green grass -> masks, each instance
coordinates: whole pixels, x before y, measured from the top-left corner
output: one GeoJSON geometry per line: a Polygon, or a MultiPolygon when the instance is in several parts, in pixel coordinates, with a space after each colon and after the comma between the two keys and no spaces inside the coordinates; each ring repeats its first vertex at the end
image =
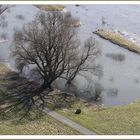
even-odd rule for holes
{"type": "MultiPolygon", "coordinates": [[[[56,120],[44,113],[42,113],[36,110],[34,110],[31,112],[31,116],[19,121],[19,116],[15,114],[10,112],[4,117],[0,114],[0,135],[77,135],[80,133],[75,130],[71,128],[56,120]]],[[[0,95],[2,95],[1,91],[0,90],[0,95]]]]}
{"type": "MultiPolygon", "coordinates": [[[[76,135],[80,133],[77,131],[63,124],[49,116],[36,111],[35,109],[32,113],[32,116],[27,119],[21,120],[19,123],[19,116],[18,116],[13,113],[7,113],[5,117],[3,119],[2,115],[2,112],[0,112],[0,135],[76,135]],[[36,112],[34,113],[33,113],[34,111],[36,112]]],[[[2,95],[3,87],[4,85],[10,82],[11,81],[5,80],[0,80],[0,98],[3,98],[3,93],[2,95]]],[[[3,71],[8,71],[7,67],[2,64],[0,64],[0,74],[2,75],[6,73],[3,71]]],[[[0,77],[1,79],[1,75],[0,77]]],[[[1,105],[0,107],[2,107],[1,105]]]]}
{"type": "Polygon", "coordinates": [[[43,116],[45,117],[32,121],[25,121],[27,122],[17,124],[11,120],[0,120],[0,135],[61,135],[75,135],[79,133],[76,131],[66,126],[59,122],[48,116],[43,116]]]}
{"type": "Polygon", "coordinates": [[[140,102],[137,102],[130,105],[124,106],[115,107],[107,108],[101,108],[94,106],[87,106],[83,103],[78,103],[72,106],[72,108],[60,110],[57,111],[74,121],[79,123],[85,127],[90,128],[88,129],[92,130],[98,134],[109,134],[107,135],[115,134],[119,134],[125,135],[125,134],[129,135],[134,134],[140,134],[140,102]],[[82,112],[82,113],[78,115],[74,114],[74,112],[76,108],[81,108],[82,112]]]}
{"type": "Polygon", "coordinates": [[[110,30],[105,30],[101,29],[103,30],[98,30],[94,32],[94,33],[107,40],[108,40],[113,43],[119,45],[119,46],[127,49],[134,52],[139,53],[140,53],[140,46],[136,44],[131,41],[126,39],[122,36],[121,35],[110,30]]]}

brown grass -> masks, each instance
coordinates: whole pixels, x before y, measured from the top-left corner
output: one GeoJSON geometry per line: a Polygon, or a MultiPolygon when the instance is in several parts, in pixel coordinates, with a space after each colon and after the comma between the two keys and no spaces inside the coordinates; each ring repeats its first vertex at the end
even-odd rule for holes
{"type": "Polygon", "coordinates": [[[33,5],[36,7],[40,9],[40,10],[49,11],[61,11],[65,8],[64,7],[63,5],[33,5]]]}
{"type": "Polygon", "coordinates": [[[103,38],[110,41],[111,42],[120,46],[121,47],[125,48],[133,52],[140,53],[140,45],[134,43],[129,40],[126,39],[118,33],[114,33],[114,32],[110,30],[105,30],[101,29],[94,32],[94,33],[103,38]]]}
{"type": "MultiPolygon", "coordinates": [[[[41,113],[36,111],[37,112],[31,113],[33,114],[30,120],[26,119],[25,119],[17,123],[18,119],[19,121],[19,116],[15,116],[17,115],[13,113],[12,112],[7,114],[8,115],[7,118],[3,119],[0,113],[0,135],[78,135],[79,133],[79,132],[60,122],[51,117],[46,114],[41,115],[41,113]]],[[[5,84],[6,84],[12,81],[7,80],[2,80],[1,78],[7,74],[10,70],[7,66],[1,63],[0,64],[0,96],[3,100],[2,93],[3,93],[2,90],[5,84]]],[[[4,108],[6,106],[10,104],[8,103],[3,104],[5,105],[0,105],[0,109],[4,108]]]]}
{"type": "Polygon", "coordinates": [[[10,70],[7,66],[1,63],[0,64],[0,75],[4,75],[8,73],[7,72],[11,71],[10,70]]]}

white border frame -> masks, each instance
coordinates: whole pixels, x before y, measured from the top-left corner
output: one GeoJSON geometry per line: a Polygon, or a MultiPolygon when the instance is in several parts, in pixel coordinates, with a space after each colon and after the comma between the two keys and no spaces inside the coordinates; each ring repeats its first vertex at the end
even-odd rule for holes
{"type": "Polygon", "coordinates": [[[85,1],[87,0],[83,1],[46,1],[48,0],[44,1],[38,1],[40,0],[36,1],[0,1],[0,4],[140,4],[140,1],[85,1]]]}
{"type": "MultiPolygon", "coordinates": [[[[33,140],[38,139],[140,139],[140,135],[0,135],[0,139],[31,139],[35,139],[33,140]]],[[[0,4],[140,4],[140,1],[0,1],[0,4]]]]}
{"type": "Polygon", "coordinates": [[[5,139],[19,139],[17,140],[22,139],[32,139],[34,140],[39,139],[37,140],[42,139],[50,139],[48,140],[53,139],[66,140],[66,139],[70,140],[68,139],[82,139],[80,140],[85,139],[85,140],[88,139],[103,139],[107,140],[120,139],[129,139],[127,140],[132,139],[130,140],[136,139],[140,139],[140,135],[0,135],[0,139],[4,140],[5,139]]]}

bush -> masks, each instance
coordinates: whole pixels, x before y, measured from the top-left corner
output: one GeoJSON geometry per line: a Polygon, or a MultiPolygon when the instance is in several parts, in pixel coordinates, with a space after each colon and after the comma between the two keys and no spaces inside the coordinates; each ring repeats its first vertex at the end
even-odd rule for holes
{"type": "Polygon", "coordinates": [[[108,57],[116,61],[120,61],[121,62],[125,60],[125,56],[123,54],[117,53],[118,54],[112,53],[108,53],[107,52],[106,57],[108,57]]]}

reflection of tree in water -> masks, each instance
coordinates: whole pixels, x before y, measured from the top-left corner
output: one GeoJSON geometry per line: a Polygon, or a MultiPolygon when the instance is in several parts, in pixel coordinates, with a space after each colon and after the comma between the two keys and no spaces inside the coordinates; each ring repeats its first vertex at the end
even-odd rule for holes
{"type": "MultiPolygon", "coordinates": [[[[6,13],[4,12],[8,12],[6,11],[14,5],[0,5],[0,27],[2,27],[2,29],[5,28],[7,28],[8,24],[8,21],[7,23],[6,18],[4,14],[6,13]]],[[[1,33],[0,36],[0,43],[4,42],[3,41],[3,40],[7,40],[7,38],[8,38],[6,33],[1,33]]],[[[0,54],[0,62],[5,62],[5,61],[0,54]]]]}
{"type": "Polygon", "coordinates": [[[105,17],[102,17],[101,21],[103,26],[106,25],[107,21],[106,21],[105,17]]]}
{"type": "Polygon", "coordinates": [[[76,83],[76,82],[71,83],[73,84],[67,85],[66,86],[66,90],[69,94],[70,91],[70,93],[74,93],[75,96],[86,100],[90,102],[94,102],[98,103],[102,102],[102,93],[104,89],[102,85],[98,82],[94,82],[96,81],[90,79],[86,79],[88,84],[87,85],[85,89],[85,87],[81,88],[78,87],[76,83]]]}
{"type": "Polygon", "coordinates": [[[116,96],[117,96],[119,91],[118,89],[114,88],[110,88],[109,90],[108,88],[106,94],[109,96],[113,96],[111,97],[116,96]]]}

